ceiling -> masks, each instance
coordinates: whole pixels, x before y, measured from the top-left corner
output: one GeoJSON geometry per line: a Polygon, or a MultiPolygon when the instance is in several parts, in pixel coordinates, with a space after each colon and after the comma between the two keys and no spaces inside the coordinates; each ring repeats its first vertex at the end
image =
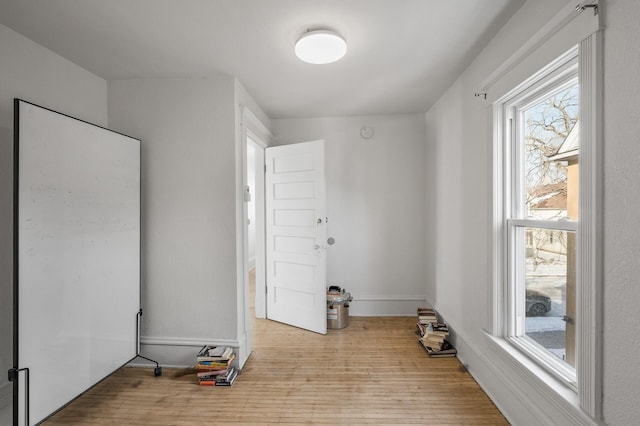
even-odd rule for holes
{"type": "Polygon", "coordinates": [[[106,80],[148,78],[198,77],[221,73],[237,77],[270,118],[413,113],[426,111],[444,92],[524,0],[0,0],[0,22],[106,80]],[[294,43],[305,30],[327,28],[337,30],[348,42],[348,54],[335,64],[311,65],[300,61],[293,54],[294,43]]]}

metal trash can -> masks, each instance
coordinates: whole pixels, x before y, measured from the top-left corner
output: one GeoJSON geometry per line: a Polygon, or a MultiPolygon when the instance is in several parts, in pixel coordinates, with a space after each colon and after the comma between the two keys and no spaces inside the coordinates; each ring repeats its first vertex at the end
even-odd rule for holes
{"type": "Polygon", "coordinates": [[[348,325],[349,309],[349,304],[352,300],[351,294],[337,286],[330,286],[327,292],[327,328],[332,329],[340,329],[344,328],[348,325]]]}

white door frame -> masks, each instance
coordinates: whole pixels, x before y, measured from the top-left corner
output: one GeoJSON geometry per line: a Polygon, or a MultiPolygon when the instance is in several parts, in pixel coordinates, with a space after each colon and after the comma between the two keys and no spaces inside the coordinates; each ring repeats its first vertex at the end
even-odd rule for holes
{"type": "MultiPolygon", "coordinates": [[[[248,269],[249,265],[248,252],[248,211],[247,204],[244,200],[244,194],[247,183],[247,146],[249,137],[254,141],[258,149],[263,154],[255,156],[262,158],[261,171],[256,170],[256,179],[259,175],[264,182],[264,150],[270,143],[273,135],[251,110],[243,105],[239,105],[240,127],[236,137],[236,274],[237,278],[236,282],[238,359],[240,368],[244,365],[252,350],[249,310],[249,278],[248,269]]],[[[262,280],[258,279],[258,272],[256,276],[256,295],[261,294],[262,317],[265,317],[265,296],[264,271],[265,267],[264,252],[264,207],[261,213],[256,208],[256,265],[262,261],[262,280]],[[257,284],[262,281],[262,290],[257,284]]],[[[264,190],[255,190],[264,199],[264,190]]],[[[256,302],[256,312],[260,312],[260,305],[256,302]]]]}

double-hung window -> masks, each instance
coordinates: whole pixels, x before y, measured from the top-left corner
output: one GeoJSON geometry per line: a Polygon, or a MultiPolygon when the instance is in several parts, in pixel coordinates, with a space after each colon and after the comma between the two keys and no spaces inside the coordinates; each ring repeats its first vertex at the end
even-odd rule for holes
{"type": "Polygon", "coordinates": [[[579,216],[579,158],[580,144],[579,125],[580,115],[578,71],[578,50],[573,49],[544,70],[501,104],[504,127],[503,148],[505,162],[504,209],[506,277],[506,337],[516,346],[567,382],[575,384],[576,312],[576,235],[579,216]]]}
{"type": "Polygon", "coordinates": [[[601,407],[600,333],[601,265],[601,157],[602,153],[600,120],[601,84],[600,37],[598,33],[585,31],[586,37],[575,46],[516,85],[493,103],[494,121],[494,149],[493,252],[494,298],[493,335],[509,344],[509,350],[525,356],[528,362],[520,364],[542,379],[541,374],[526,366],[531,360],[546,377],[551,376],[560,387],[573,390],[575,397],[570,403],[597,418],[601,407]]]}

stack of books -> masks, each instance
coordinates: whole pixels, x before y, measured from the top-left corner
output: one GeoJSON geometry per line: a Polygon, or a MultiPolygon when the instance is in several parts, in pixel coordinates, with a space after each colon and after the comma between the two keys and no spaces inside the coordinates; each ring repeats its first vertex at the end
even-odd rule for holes
{"type": "Polygon", "coordinates": [[[420,343],[430,357],[435,358],[456,357],[457,351],[448,341],[444,341],[441,349],[435,349],[429,346],[424,342],[420,339],[420,343]]]}
{"type": "Polygon", "coordinates": [[[441,350],[449,333],[448,327],[444,323],[435,322],[428,324],[425,328],[424,334],[421,337],[421,341],[427,346],[433,349],[441,350]]]}
{"type": "Polygon", "coordinates": [[[237,377],[238,372],[233,363],[236,357],[233,348],[225,346],[204,346],[199,352],[197,356],[197,361],[196,368],[200,386],[231,386],[237,377]]]}
{"type": "Polygon", "coordinates": [[[419,307],[417,310],[418,320],[418,324],[421,324],[425,326],[433,322],[438,322],[437,314],[435,310],[431,308],[419,307]]]}
{"type": "Polygon", "coordinates": [[[419,335],[419,342],[426,351],[430,357],[454,357],[458,351],[446,340],[449,335],[449,330],[446,324],[440,322],[434,309],[430,308],[418,308],[417,334],[419,335]]]}

